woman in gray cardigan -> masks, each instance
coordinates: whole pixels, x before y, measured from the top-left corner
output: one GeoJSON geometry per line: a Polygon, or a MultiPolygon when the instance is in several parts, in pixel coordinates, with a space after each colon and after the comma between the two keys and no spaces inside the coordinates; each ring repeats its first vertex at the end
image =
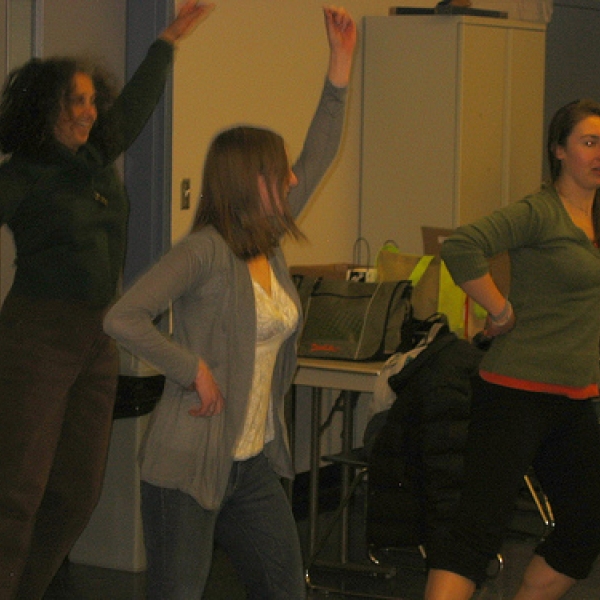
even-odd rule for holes
{"type": "Polygon", "coordinates": [[[174,248],[127,292],[106,316],[105,330],[132,352],[151,363],[167,376],[164,394],[153,415],[141,454],[143,517],[148,564],[147,583],[149,600],[200,599],[210,569],[214,540],[227,551],[252,598],[291,600],[305,597],[301,551],[294,519],[279,477],[294,477],[283,414],[283,398],[291,383],[296,365],[295,344],[301,318],[299,301],[279,244],[283,234],[302,237],[294,221],[336,155],[344,122],[345,96],[356,39],[356,25],[344,9],[323,9],[330,52],[328,76],[301,155],[291,169],[281,136],[268,130],[240,126],[222,132],[212,141],[204,167],[201,200],[192,233],[174,248]],[[153,326],[153,320],[171,305],[173,318],[173,337],[166,338],[153,326]]]}

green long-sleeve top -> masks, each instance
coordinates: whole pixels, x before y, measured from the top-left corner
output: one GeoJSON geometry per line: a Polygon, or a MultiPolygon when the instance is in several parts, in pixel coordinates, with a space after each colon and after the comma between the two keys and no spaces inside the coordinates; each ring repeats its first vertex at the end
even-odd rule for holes
{"type": "Polygon", "coordinates": [[[457,284],[481,277],[489,271],[488,257],[508,250],[511,265],[510,298],[516,318],[515,328],[508,333],[497,337],[481,363],[481,370],[514,378],[549,384],[583,387],[599,382],[600,302],[600,252],[580,229],[572,221],[553,187],[545,186],[538,192],[469,225],[461,227],[442,245],[442,256],[457,284]]]}
{"type": "Polygon", "coordinates": [[[57,142],[39,161],[33,162],[15,153],[0,166],[0,224],[7,223],[14,236],[16,251],[16,270],[12,293],[33,298],[48,298],[81,301],[93,307],[103,308],[113,300],[124,261],[129,205],[124,186],[117,172],[114,162],[118,156],[131,145],[152,113],[162,93],[173,55],[173,45],[159,39],[150,48],[146,57],[111,107],[111,114],[122,126],[120,147],[112,154],[105,153],[99,145],[95,145],[93,137],[74,154],[57,142]]]}

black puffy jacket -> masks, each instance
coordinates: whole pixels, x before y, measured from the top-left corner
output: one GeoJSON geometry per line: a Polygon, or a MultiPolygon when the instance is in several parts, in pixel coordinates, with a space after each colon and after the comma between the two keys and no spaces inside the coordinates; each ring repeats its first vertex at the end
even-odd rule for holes
{"type": "Polygon", "coordinates": [[[385,422],[375,437],[369,459],[369,495],[367,509],[367,542],[377,547],[427,546],[429,540],[447,524],[457,505],[463,478],[463,455],[470,416],[472,378],[476,376],[483,351],[448,331],[437,336],[424,351],[398,373],[389,378],[389,384],[396,394],[396,400],[390,409],[385,422]]]}

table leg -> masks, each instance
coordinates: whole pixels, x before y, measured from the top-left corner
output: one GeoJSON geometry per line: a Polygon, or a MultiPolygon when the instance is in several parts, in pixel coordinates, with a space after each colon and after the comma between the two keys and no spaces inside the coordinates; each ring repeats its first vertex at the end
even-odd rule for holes
{"type": "Polygon", "coordinates": [[[321,453],[321,432],[320,434],[321,420],[322,389],[317,387],[313,387],[312,392],[311,415],[311,443],[310,466],[309,495],[309,541],[308,556],[312,557],[317,544],[318,528],[319,506],[319,476],[321,453]]]}
{"type": "MultiPolygon", "coordinates": [[[[352,451],[354,444],[354,407],[359,396],[359,392],[344,391],[343,416],[342,451],[344,455],[349,456],[352,451]]],[[[340,562],[344,563],[348,562],[349,534],[350,529],[349,522],[349,505],[346,505],[343,509],[340,522],[340,562]]],[[[353,469],[350,465],[342,463],[341,470],[341,498],[346,498],[350,487],[350,480],[353,473],[353,469]]]]}
{"type": "MultiPolygon", "coordinates": [[[[295,442],[296,442],[296,404],[297,393],[296,386],[292,385],[285,398],[285,403],[284,407],[290,453],[293,465],[295,466],[296,462],[295,442]]],[[[291,505],[293,504],[293,494],[294,484],[293,480],[287,479],[283,479],[283,485],[291,505]]]]}

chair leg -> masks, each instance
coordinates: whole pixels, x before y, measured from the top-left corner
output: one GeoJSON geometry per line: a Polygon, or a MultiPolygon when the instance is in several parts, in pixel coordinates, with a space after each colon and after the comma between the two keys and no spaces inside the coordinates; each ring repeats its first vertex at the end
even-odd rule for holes
{"type": "Polygon", "coordinates": [[[359,469],[358,469],[345,497],[341,499],[339,504],[334,513],[325,531],[316,545],[314,550],[307,563],[307,569],[314,563],[316,556],[320,553],[345,509],[348,505],[355,491],[364,479],[367,473],[368,469],[364,467],[359,469]]]}
{"type": "Polygon", "coordinates": [[[537,491],[528,472],[524,477],[525,482],[529,492],[535,504],[539,514],[544,524],[545,528],[542,538],[544,538],[552,531],[555,523],[553,513],[548,498],[542,490],[537,491]]]}
{"type": "Polygon", "coordinates": [[[397,597],[361,592],[353,592],[346,589],[342,589],[331,586],[313,583],[310,572],[312,565],[327,569],[336,570],[341,570],[354,573],[372,575],[382,575],[389,579],[395,577],[397,572],[396,567],[386,567],[373,564],[360,564],[349,562],[316,561],[318,556],[353,496],[357,488],[364,480],[368,472],[368,467],[359,467],[345,495],[341,500],[325,530],[308,560],[305,570],[305,580],[308,587],[315,590],[320,590],[329,593],[342,593],[346,596],[353,596],[375,598],[382,600],[393,600],[397,597]]]}
{"type": "Polygon", "coordinates": [[[398,558],[401,556],[411,560],[402,565],[408,570],[426,573],[428,569],[427,562],[427,555],[424,545],[400,547],[378,547],[373,544],[369,544],[367,550],[367,554],[370,561],[375,565],[383,567],[383,564],[379,554],[387,554],[398,558]],[[419,560],[417,565],[417,557],[419,560]]]}

